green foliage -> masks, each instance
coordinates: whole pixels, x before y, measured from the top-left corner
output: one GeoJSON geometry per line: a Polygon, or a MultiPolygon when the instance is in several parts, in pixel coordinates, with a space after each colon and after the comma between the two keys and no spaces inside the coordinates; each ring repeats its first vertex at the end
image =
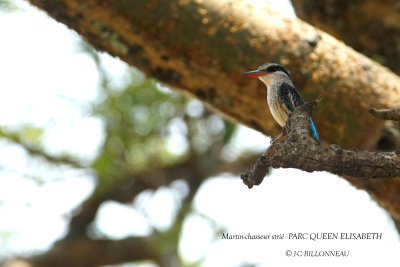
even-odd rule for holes
{"type": "Polygon", "coordinates": [[[38,147],[40,147],[44,130],[41,128],[29,125],[22,125],[17,129],[19,130],[9,131],[5,131],[2,129],[0,129],[0,137],[19,144],[28,145],[38,147]]]}
{"type": "Polygon", "coordinates": [[[16,4],[12,1],[8,0],[0,0],[0,11],[6,12],[10,12],[18,10],[18,8],[16,4]]]}
{"type": "Polygon", "coordinates": [[[28,125],[23,125],[20,130],[19,133],[20,138],[26,142],[30,144],[33,144],[37,146],[41,143],[41,139],[43,135],[45,129],[28,125]]]}
{"type": "MultiPolygon", "coordinates": [[[[235,129],[235,125],[224,120],[219,116],[206,111],[200,101],[188,99],[182,95],[172,91],[153,80],[145,78],[138,70],[131,68],[127,70],[130,77],[124,86],[117,88],[113,85],[103,68],[101,61],[95,53],[88,53],[93,55],[102,79],[101,85],[103,94],[102,101],[93,108],[94,114],[104,119],[106,139],[98,156],[92,167],[97,171],[99,182],[97,191],[101,191],[112,184],[116,185],[119,179],[122,179],[128,175],[144,169],[174,164],[183,160],[192,153],[205,153],[211,149],[219,149],[230,140],[235,129]]],[[[84,47],[84,51],[88,52],[89,47],[84,47]]]]}
{"type": "Polygon", "coordinates": [[[102,183],[109,179],[117,179],[125,174],[147,168],[156,165],[164,164],[170,161],[177,160],[166,150],[163,138],[166,126],[171,119],[178,115],[184,102],[183,97],[171,92],[165,92],[160,90],[155,82],[145,78],[142,82],[132,81],[123,90],[117,90],[108,88],[104,88],[104,101],[95,108],[95,113],[101,116],[104,120],[105,124],[106,138],[102,150],[93,166],[96,170],[102,183]]]}

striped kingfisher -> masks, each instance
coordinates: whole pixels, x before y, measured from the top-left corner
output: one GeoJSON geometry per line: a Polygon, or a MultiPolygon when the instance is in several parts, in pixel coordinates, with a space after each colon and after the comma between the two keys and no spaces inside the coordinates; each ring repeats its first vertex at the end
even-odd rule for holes
{"type": "MultiPolygon", "coordinates": [[[[293,112],[296,107],[304,104],[304,101],[299,93],[294,86],[290,77],[289,71],[282,66],[276,63],[267,63],[262,65],[256,70],[244,73],[243,75],[250,77],[258,77],[267,87],[267,101],[272,115],[281,127],[284,127],[289,114],[293,112]]],[[[317,143],[321,145],[321,143],[319,139],[312,119],[310,117],[310,135],[317,143]]]]}

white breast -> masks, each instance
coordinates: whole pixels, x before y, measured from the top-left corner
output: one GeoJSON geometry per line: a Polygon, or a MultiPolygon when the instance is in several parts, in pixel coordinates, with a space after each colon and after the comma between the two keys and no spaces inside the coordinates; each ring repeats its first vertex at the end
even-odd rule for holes
{"type": "Polygon", "coordinates": [[[285,124],[288,117],[288,116],[285,110],[279,105],[282,104],[279,100],[278,92],[280,83],[277,81],[279,80],[278,73],[275,73],[270,75],[264,76],[260,76],[259,79],[266,85],[267,89],[267,100],[271,113],[273,117],[278,123],[282,128],[285,124]]]}
{"type": "Polygon", "coordinates": [[[288,117],[284,110],[279,106],[279,104],[277,92],[274,93],[273,90],[269,90],[268,88],[267,99],[267,100],[270,110],[270,111],[273,117],[278,123],[282,128],[285,124],[288,117]]]}

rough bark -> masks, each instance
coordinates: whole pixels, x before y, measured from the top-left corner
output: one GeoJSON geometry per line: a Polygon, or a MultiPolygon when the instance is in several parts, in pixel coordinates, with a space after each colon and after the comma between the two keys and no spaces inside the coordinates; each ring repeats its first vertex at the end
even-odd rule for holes
{"type": "MultiPolygon", "coordinates": [[[[353,150],[344,150],[338,146],[332,145],[328,147],[319,145],[312,141],[309,133],[311,109],[315,106],[318,100],[299,107],[290,115],[286,123],[282,136],[278,139],[274,140],[271,145],[262,156],[260,156],[250,172],[241,175],[243,182],[250,188],[261,183],[266,173],[270,167],[277,168],[297,168],[308,172],[321,171],[325,171],[342,176],[345,175],[355,178],[391,178],[400,177],[400,152],[372,152],[353,150]]],[[[376,115],[388,119],[397,118],[398,112],[397,108],[392,110],[374,111],[376,115]]]]}
{"type": "Polygon", "coordinates": [[[400,60],[400,51],[398,47],[400,43],[400,15],[399,11],[400,7],[399,1],[393,0],[366,0],[362,1],[358,0],[292,0],[293,5],[298,16],[302,19],[321,29],[343,41],[350,46],[382,64],[387,66],[397,73],[400,73],[400,66],[398,63],[400,60]]]}
{"type": "MultiPolygon", "coordinates": [[[[306,0],[291,0],[298,16],[302,19],[342,40],[346,43],[360,52],[388,67],[397,73],[400,73],[400,66],[398,63],[400,59],[400,51],[398,47],[400,43],[400,28],[398,22],[400,18],[399,11],[400,6],[398,1],[390,0],[377,1],[371,0],[362,1],[356,0],[345,1],[341,0],[324,1],[306,0]]],[[[397,124],[387,122],[375,149],[385,151],[400,150],[400,129],[397,124]]]]}
{"type": "Polygon", "coordinates": [[[198,98],[213,108],[244,124],[270,135],[277,134],[279,130],[266,108],[265,96],[266,92],[262,85],[244,78],[239,74],[268,61],[278,61],[286,65],[292,72],[293,79],[305,98],[309,99],[321,93],[328,101],[314,114],[320,136],[331,143],[336,143],[348,148],[370,149],[377,140],[382,123],[369,117],[364,111],[372,107],[395,107],[400,99],[399,78],[372,61],[355,52],[329,36],[298,20],[287,19],[276,13],[261,1],[204,0],[200,1],[177,0],[151,1],[138,0],[117,2],[109,0],[84,2],[71,0],[31,0],[32,3],[47,11],[53,17],[79,32],[86,40],[100,50],[104,50],[139,68],[148,75],[198,98]]]}
{"type": "Polygon", "coordinates": [[[375,109],[371,109],[370,112],[373,115],[378,118],[386,120],[391,120],[400,121],[400,109],[381,109],[379,110],[375,109]]]}
{"type": "MultiPolygon", "coordinates": [[[[266,89],[256,80],[242,79],[241,73],[268,61],[280,62],[291,70],[294,81],[306,100],[322,93],[325,101],[316,111],[313,117],[322,140],[348,148],[371,149],[378,140],[383,123],[379,120],[371,118],[367,111],[371,108],[395,108],[400,102],[400,79],[388,70],[324,33],[296,19],[288,19],[271,10],[265,1],[200,0],[195,1],[183,0],[122,1],[100,0],[87,1],[63,0],[30,0],[31,3],[46,11],[51,16],[75,30],[97,49],[106,51],[137,67],[148,75],[201,100],[214,109],[242,123],[269,135],[276,135],[279,130],[266,108],[266,89]]],[[[386,180],[377,182],[347,178],[352,183],[368,191],[396,218],[400,218],[400,182],[386,180]]]]}

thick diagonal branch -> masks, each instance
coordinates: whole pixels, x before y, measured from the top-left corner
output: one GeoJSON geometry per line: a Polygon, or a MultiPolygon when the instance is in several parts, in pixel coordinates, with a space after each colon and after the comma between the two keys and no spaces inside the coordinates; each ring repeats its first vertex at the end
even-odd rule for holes
{"type": "Polygon", "coordinates": [[[293,5],[299,18],[323,30],[341,40],[355,49],[370,57],[375,59],[398,73],[400,72],[400,67],[398,63],[400,59],[400,51],[398,48],[400,29],[398,25],[399,18],[399,2],[394,0],[365,0],[361,1],[333,0],[328,1],[314,0],[292,0],[293,5]]]}
{"type": "Polygon", "coordinates": [[[382,123],[370,119],[364,108],[375,105],[384,108],[393,108],[400,100],[400,79],[391,72],[346,46],[341,42],[299,20],[286,18],[276,12],[264,1],[204,0],[200,1],[156,0],[150,2],[145,0],[127,1],[97,0],[87,1],[83,9],[77,0],[30,0],[31,3],[45,10],[51,16],[74,29],[99,50],[104,50],[137,67],[146,74],[187,93],[235,120],[268,135],[275,135],[280,131],[269,113],[266,114],[265,92],[257,82],[243,79],[241,73],[269,61],[282,63],[289,68],[294,82],[306,99],[319,94],[329,95],[329,99],[314,117],[321,138],[345,147],[355,147],[359,149],[370,149],[375,145],[382,123]]]}

